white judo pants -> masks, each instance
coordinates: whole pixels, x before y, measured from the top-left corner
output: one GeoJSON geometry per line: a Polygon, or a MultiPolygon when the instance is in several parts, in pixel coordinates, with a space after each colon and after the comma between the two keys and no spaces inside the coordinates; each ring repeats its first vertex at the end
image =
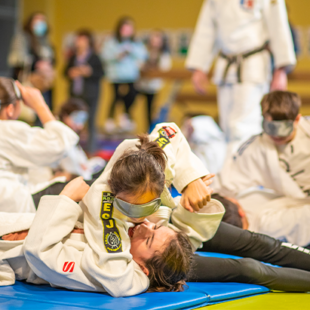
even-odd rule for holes
{"type": "Polygon", "coordinates": [[[258,84],[246,82],[241,83],[231,84],[226,84],[222,86],[218,86],[217,94],[219,113],[220,126],[225,134],[225,137],[228,144],[228,155],[229,155],[236,151],[240,145],[252,136],[262,132],[262,116],[260,102],[264,94],[266,94],[269,90],[270,84],[268,83],[258,84]]]}

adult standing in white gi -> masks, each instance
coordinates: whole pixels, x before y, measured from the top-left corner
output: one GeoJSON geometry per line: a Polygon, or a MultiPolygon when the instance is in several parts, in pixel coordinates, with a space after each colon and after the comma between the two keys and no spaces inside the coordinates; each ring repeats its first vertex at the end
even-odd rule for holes
{"type": "Polygon", "coordinates": [[[292,39],[289,27],[284,0],[206,0],[203,5],[186,61],[186,67],[193,70],[192,80],[196,90],[201,93],[205,92],[205,87],[208,82],[207,75],[211,67],[214,57],[219,54],[215,69],[213,80],[218,87],[218,98],[220,121],[220,125],[226,136],[226,140],[229,144],[229,150],[233,151],[244,141],[251,136],[262,131],[262,119],[259,102],[264,94],[270,90],[287,90],[287,80],[286,71],[294,66],[296,62],[292,39]],[[271,53],[274,59],[274,69],[272,75],[271,53]]]}

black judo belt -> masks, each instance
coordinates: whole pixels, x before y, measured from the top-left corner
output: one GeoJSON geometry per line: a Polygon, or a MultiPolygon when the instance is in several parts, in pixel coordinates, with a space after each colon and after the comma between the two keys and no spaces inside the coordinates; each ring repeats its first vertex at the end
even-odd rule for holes
{"type": "Polygon", "coordinates": [[[238,83],[241,83],[242,81],[241,75],[242,65],[243,60],[253,55],[261,52],[265,50],[269,51],[270,53],[269,47],[269,43],[268,41],[264,43],[264,45],[259,48],[253,50],[243,54],[233,55],[227,55],[222,52],[220,52],[219,56],[227,60],[228,62],[224,71],[223,77],[222,80],[222,84],[225,84],[227,75],[230,68],[232,64],[236,63],[237,65],[237,75],[238,83]]]}

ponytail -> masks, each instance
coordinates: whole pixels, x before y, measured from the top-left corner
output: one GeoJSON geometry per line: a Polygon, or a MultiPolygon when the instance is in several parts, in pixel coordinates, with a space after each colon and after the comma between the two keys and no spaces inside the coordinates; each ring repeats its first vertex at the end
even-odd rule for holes
{"type": "Polygon", "coordinates": [[[145,134],[138,136],[139,142],[136,146],[139,150],[131,150],[127,151],[117,160],[112,169],[109,181],[109,184],[114,195],[121,193],[125,193],[133,195],[139,195],[147,191],[153,192],[156,196],[160,196],[164,189],[165,177],[164,173],[166,164],[167,157],[163,150],[154,141],[150,141],[148,135],[145,134]]]}
{"type": "Polygon", "coordinates": [[[167,157],[165,153],[162,148],[161,149],[155,141],[151,141],[149,140],[149,136],[146,134],[141,134],[143,135],[138,135],[139,141],[140,143],[135,146],[139,149],[139,150],[144,151],[153,156],[158,163],[162,168],[164,171],[165,169],[167,157]]]}

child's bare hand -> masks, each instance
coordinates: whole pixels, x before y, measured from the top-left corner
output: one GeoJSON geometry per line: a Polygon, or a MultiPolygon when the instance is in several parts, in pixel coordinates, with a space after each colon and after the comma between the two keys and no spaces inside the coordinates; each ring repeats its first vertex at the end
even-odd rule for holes
{"type": "Polygon", "coordinates": [[[19,89],[20,89],[24,104],[35,111],[42,106],[45,106],[46,104],[43,97],[39,89],[33,87],[23,86],[19,81],[15,81],[16,84],[19,89]]]}
{"type": "Polygon", "coordinates": [[[203,181],[206,186],[210,186],[208,185],[212,184],[213,180],[210,180],[216,175],[214,174],[208,174],[208,175],[202,178],[203,181]]]}
{"type": "Polygon", "coordinates": [[[64,188],[60,194],[68,197],[74,201],[79,202],[81,201],[88,191],[90,187],[89,186],[83,179],[83,177],[77,177],[68,183],[64,188]]]}
{"type": "Polygon", "coordinates": [[[187,210],[191,212],[198,211],[206,205],[208,201],[210,201],[213,190],[207,186],[206,185],[202,179],[198,179],[188,184],[186,188],[183,190],[181,200],[180,202],[183,207],[187,210]]]}

